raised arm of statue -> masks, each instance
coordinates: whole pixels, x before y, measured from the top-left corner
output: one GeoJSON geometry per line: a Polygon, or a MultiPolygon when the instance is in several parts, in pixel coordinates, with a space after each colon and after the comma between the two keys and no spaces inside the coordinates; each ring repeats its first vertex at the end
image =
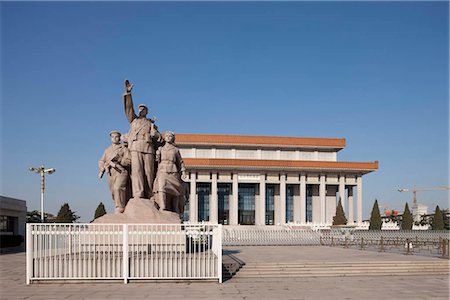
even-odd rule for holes
{"type": "Polygon", "coordinates": [[[130,124],[137,117],[134,110],[131,92],[133,85],[127,80],[125,80],[125,92],[123,96],[125,114],[130,124]]]}

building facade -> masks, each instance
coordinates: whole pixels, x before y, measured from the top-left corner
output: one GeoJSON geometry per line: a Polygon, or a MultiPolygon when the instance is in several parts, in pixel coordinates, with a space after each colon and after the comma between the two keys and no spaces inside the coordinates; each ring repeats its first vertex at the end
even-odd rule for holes
{"type": "Polygon", "coordinates": [[[26,201],[4,196],[0,196],[0,235],[20,235],[25,236],[26,212],[27,212],[26,201]]]}
{"type": "Polygon", "coordinates": [[[180,150],[189,176],[190,196],[186,206],[184,218],[191,223],[204,222],[216,222],[226,225],[281,225],[291,223],[303,225],[319,224],[331,225],[336,210],[337,200],[341,200],[349,224],[362,224],[362,176],[378,169],[378,161],[370,162],[337,162],[337,153],[345,147],[346,139],[225,135],[197,134],[176,134],[176,143],[180,150]]]}

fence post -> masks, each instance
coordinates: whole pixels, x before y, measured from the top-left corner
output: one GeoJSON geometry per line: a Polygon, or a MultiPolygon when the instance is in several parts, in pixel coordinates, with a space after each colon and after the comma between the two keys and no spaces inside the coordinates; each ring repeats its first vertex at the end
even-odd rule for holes
{"type": "Polygon", "coordinates": [[[218,224],[218,236],[216,237],[218,240],[218,262],[218,268],[219,283],[222,283],[223,280],[222,275],[222,224],[218,224]]]}
{"type": "Polygon", "coordinates": [[[349,237],[345,236],[345,243],[344,248],[348,248],[349,247],[348,242],[348,238],[349,237]]]}
{"type": "Polygon", "coordinates": [[[446,249],[446,245],[447,243],[446,239],[442,239],[442,247],[440,247],[442,250],[442,257],[445,258],[447,253],[446,249]]]}
{"type": "Polygon", "coordinates": [[[380,245],[379,252],[383,252],[385,251],[384,247],[384,243],[383,236],[381,236],[380,241],[380,245]]]}
{"type": "Polygon", "coordinates": [[[128,242],[128,224],[123,224],[123,229],[122,227],[123,233],[123,276],[124,284],[127,284],[128,282],[129,267],[128,242]]]}
{"type": "Polygon", "coordinates": [[[410,241],[409,237],[407,240],[406,238],[406,243],[405,245],[406,251],[405,255],[410,255],[412,254],[410,250],[412,249],[410,249],[412,245],[412,243],[410,241]]]}
{"type": "Polygon", "coordinates": [[[447,239],[447,246],[446,257],[450,259],[450,239],[447,239]]]}
{"type": "Polygon", "coordinates": [[[331,242],[330,246],[334,246],[334,238],[335,237],[331,236],[331,242]]]}
{"type": "Polygon", "coordinates": [[[362,236],[361,239],[360,250],[364,250],[364,240],[362,236]]]}
{"type": "Polygon", "coordinates": [[[32,235],[31,228],[32,224],[28,223],[26,225],[26,246],[25,244],[26,250],[26,283],[28,286],[31,282],[32,270],[32,265],[33,261],[32,259],[33,255],[32,250],[33,249],[32,244],[32,235]]]}

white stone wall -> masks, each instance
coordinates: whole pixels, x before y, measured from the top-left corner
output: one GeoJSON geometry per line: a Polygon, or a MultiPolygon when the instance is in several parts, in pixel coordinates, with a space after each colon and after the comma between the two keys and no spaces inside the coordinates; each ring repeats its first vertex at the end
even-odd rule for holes
{"type": "Polygon", "coordinates": [[[252,149],[244,148],[246,149],[235,148],[231,149],[217,148],[206,148],[204,147],[200,148],[179,146],[182,157],[187,158],[208,158],[237,159],[252,159],[275,160],[298,160],[321,161],[337,161],[337,152],[309,151],[305,150],[269,149],[252,149]]]}

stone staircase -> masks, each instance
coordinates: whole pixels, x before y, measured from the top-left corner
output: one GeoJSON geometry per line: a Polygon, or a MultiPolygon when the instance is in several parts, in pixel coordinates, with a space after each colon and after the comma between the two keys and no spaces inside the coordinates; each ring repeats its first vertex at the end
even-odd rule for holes
{"type": "Polygon", "coordinates": [[[245,263],[232,254],[228,253],[223,256],[222,263],[222,277],[223,281],[229,280],[230,279],[235,276],[235,275],[245,264],[245,263]]]}
{"type": "Polygon", "coordinates": [[[240,269],[235,270],[233,278],[269,278],[292,277],[333,277],[356,276],[393,276],[416,275],[449,275],[449,260],[437,260],[435,261],[405,261],[355,262],[324,262],[290,263],[249,263],[242,265],[240,269]]]}

